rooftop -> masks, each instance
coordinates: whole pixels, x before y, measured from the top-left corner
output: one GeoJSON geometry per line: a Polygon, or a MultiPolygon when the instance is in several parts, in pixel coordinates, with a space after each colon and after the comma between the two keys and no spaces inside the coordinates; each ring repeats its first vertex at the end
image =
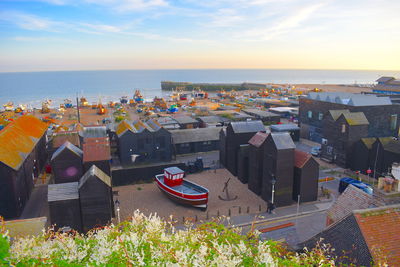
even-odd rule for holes
{"type": "Polygon", "coordinates": [[[90,141],[83,144],[83,162],[102,161],[109,160],[111,159],[110,144],[108,138],[90,138],[90,141]]]}
{"type": "Polygon", "coordinates": [[[221,127],[210,127],[206,128],[185,129],[177,130],[171,130],[170,132],[172,136],[173,142],[174,144],[178,144],[196,142],[211,141],[215,141],[219,140],[219,134],[221,130],[221,127]]]}
{"type": "Polygon", "coordinates": [[[297,130],[301,129],[295,124],[292,124],[290,123],[288,124],[280,124],[272,125],[270,126],[271,130],[278,131],[288,131],[297,130]]]}
{"type": "Polygon", "coordinates": [[[95,177],[103,182],[110,187],[112,186],[111,183],[111,178],[95,165],[92,165],[92,166],[82,177],[79,181],[79,183],[78,188],[80,189],[87,181],[90,177],[95,177]]]}
{"type": "Polygon", "coordinates": [[[294,166],[298,168],[302,168],[312,157],[312,155],[308,153],[295,149],[294,158],[294,166]]]}
{"type": "Polygon", "coordinates": [[[83,156],[83,151],[79,148],[70,143],[71,142],[66,141],[63,145],[58,148],[53,154],[51,158],[51,161],[53,161],[62,151],[67,150],[71,151],[72,152],[78,156],[81,157],[83,156]]]}
{"type": "Polygon", "coordinates": [[[268,134],[263,132],[258,132],[247,142],[250,144],[258,148],[259,147],[264,143],[268,136],[268,134]]]}
{"type": "Polygon", "coordinates": [[[289,133],[287,132],[274,132],[276,133],[271,133],[270,135],[275,145],[278,150],[291,149],[295,149],[296,147],[289,133]]]}
{"type": "Polygon", "coordinates": [[[48,185],[48,202],[60,201],[67,200],[79,199],[78,186],[78,182],[73,182],[71,183],[51,184],[48,185]]]}
{"type": "Polygon", "coordinates": [[[307,98],[316,100],[320,101],[329,102],[346,105],[353,106],[367,106],[388,105],[392,105],[391,99],[388,97],[379,97],[375,95],[368,95],[351,93],[343,92],[310,92],[307,97],[307,98]]]}
{"type": "Polygon", "coordinates": [[[265,127],[261,121],[257,120],[255,121],[247,121],[235,122],[231,122],[230,124],[234,133],[245,133],[258,132],[260,131],[265,132],[265,127]]]}
{"type": "Polygon", "coordinates": [[[178,122],[180,124],[199,123],[198,122],[198,121],[189,116],[188,116],[182,115],[184,116],[178,116],[174,117],[174,120],[178,122]]]}

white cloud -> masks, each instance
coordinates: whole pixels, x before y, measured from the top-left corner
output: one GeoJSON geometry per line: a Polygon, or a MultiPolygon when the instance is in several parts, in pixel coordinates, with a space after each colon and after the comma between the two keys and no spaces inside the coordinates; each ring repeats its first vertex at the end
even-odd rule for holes
{"type": "Polygon", "coordinates": [[[33,15],[20,12],[12,11],[3,11],[1,12],[0,13],[0,20],[15,24],[21,28],[28,30],[42,30],[54,31],[56,30],[52,28],[58,24],[57,22],[50,19],[40,17],[33,15]]]}
{"type": "Polygon", "coordinates": [[[110,8],[119,12],[139,11],[143,11],[143,10],[162,7],[166,7],[170,4],[165,0],[84,0],[88,3],[106,6],[110,7],[110,8]]]}

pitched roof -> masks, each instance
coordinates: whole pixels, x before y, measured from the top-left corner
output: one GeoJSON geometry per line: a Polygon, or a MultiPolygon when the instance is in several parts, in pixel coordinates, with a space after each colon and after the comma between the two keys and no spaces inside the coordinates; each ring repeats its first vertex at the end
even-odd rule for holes
{"type": "Polygon", "coordinates": [[[373,196],[359,189],[352,185],[349,185],[341,195],[337,198],[335,202],[328,211],[327,214],[328,218],[333,222],[336,222],[351,214],[353,210],[363,209],[368,208],[375,207],[385,204],[381,203],[373,196]]]}
{"type": "Polygon", "coordinates": [[[375,95],[355,95],[354,97],[353,95],[348,103],[348,105],[355,106],[367,106],[386,105],[392,105],[392,103],[389,97],[378,97],[375,95]]]}
{"type": "Polygon", "coordinates": [[[275,145],[278,150],[293,149],[297,148],[296,147],[289,133],[287,132],[274,132],[276,133],[271,133],[270,135],[275,145]]]}
{"type": "Polygon", "coordinates": [[[302,168],[312,157],[312,155],[308,153],[295,149],[294,156],[294,166],[298,168],[302,168]]]}
{"type": "Polygon", "coordinates": [[[70,182],[72,183],[51,184],[48,185],[48,202],[60,201],[67,200],[79,199],[78,186],[78,182],[70,182]]]}
{"type": "Polygon", "coordinates": [[[105,138],[90,138],[90,141],[83,144],[83,162],[102,161],[109,160],[111,159],[110,144],[108,139],[107,137],[105,138]]]}
{"type": "Polygon", "coordinates": [[[172,136],[172,139],[174,144],[178,144],[196,142],[211,141],[215,141],[219,140],[219,135],[221,128],[219,127],[211,127],[207,128],[199,128],[191,129],[171,130],[170,132],[172,136]]]}
{"type": "Polygon", "coordinates": [[[106,126],[94,125],[92,126],[87,126],[83,127],[83,130],[79,131],[80,136],[81,136],[84,138],[91,138],[106,137],[107,135],[106,126]]]}
{"type": "Polygon", "coordinates": [[[53,154],[51,158],[51,162],[52,161],[63,151],[67,149],[68,150],[72,152],[78,156],[82,158],[83,154],[83,151],[79,148],[70,143],[71,142],[66,141],[63,145],[58,148],[53,154]]]}
{"type": "Polygon", "coordinates": [[[336,103],[353,106],[366,106],[389,105],[393,105],[389,97],[379,97],[375,95],[371,95],[359,94],[344,92],[311,92],[308,94],[308,98],[320,101],[336,103]]]}
{"type": "Polygon", "coordinates": [[[280,132],[285,131],[299,130],[300,128],[295,124],[290,123],[286,124],[281,124],[271,125],[270,128],[271,130],[280,132]]]}
{"type": "Polygon", "coordinates": [[[348,113],[344,113],[340,116],[343,116],[348,124],[352,126],[359,125],[369,125],[369,123],[364,113],[362,112],[350,112],[348,113]]]}
{"type": "Polygon", "coordinates": [[[340,117],[343,113],[350,112],[348,109],[344,109],[342,110],[330,110],[328,111],[329,113],[335,121],[340,117]]]}
{"type": "Polygon", "coordinates": [[[96,177],[110,187],[112,186],[111,183],[111,178],[95,165],[92,165],[90,169],[85,173],[79,181],[79,183],[78,188],[80,189],[87,181],[90,177],[96,177]]]}
{"type": "Polygon", "coordinates": [[[198,121],[189,116],[177,116],[173,118],[180,124],[197,123],[198,121]]]}
{"type": "Polygon", "coordinates": [[[230,124],[232,128],[234,133],[245,133],[258,132],[260,131],[265,132],[265,127],[261,121],[257,120],[255,121],[249,121],[235,122],[231,122],[230,124]]]}
{"type": "Polygon", "coordinates": [[[264,143],[268,136],[268,134],[263,132],[258,132],[247,142],[250,144],[258,148],[259,147],[264,143]]]}
{"type": "Polygon", "coordinates": [[[14,170],[18,170],[26,158],[31,152],[40,138],[44,135],[47,129],[48,125],[37,118],[29,115],[25,115],[18,118],[13,122],[7,125],[4,129],[0,131],[0,161],[14,170]]]}
{"type": "Polygon", "coordinates": [[[372,137],[368,138],[361,138],[361,140],[365,145],[368,149],[371,149],[373,144],[376,140],[376,138],[375,137],[372,137]]]}
{"type": "Polygon", "coordinates": [[[380,78],[376,80],[376,82],[380,82],[385,83],[394,79],[395,79],[394,77],[384,76],[380,77],[380,78]]]}
{"type": "Polygon", "coordinates": [[[256,116],[265,118],[270,117],[279,117],[279,115],[275,113],[274,113],[259,109],[243,109],[242,111],[251,115],[255,115],[256,116]]]}
{"type": "Polygon", "coordinates": [[[388,266],[400,266],[400,244],[399,240],[400,236],[400,204],[387,206],[383,207],[354,211],[354,215],[364,238],[368,246],[370,252],[374,259],[375,263],[386,261],[388,266]]]}
{"type": "Polygon", "coordinates": [[[121,136],[124,133],[129,130],[129,131],[133,132],[133,129],[129,122],[125,120],[124,120],[120,122],[116,128],[116,132],[117,136],[121,136]]]}
{"type": "Polygon", "coordinates": [[[79,136],[77,131],[64,131],[66,132],[62,132],[56,133],[52,140],[52,146],[53,148],[57,148],[59,147],[67,141],[75,145],[76,146],[80,146],[80,141],[79,136]]]}
{"type": "Polygon", "coordinates": [[[155,119],[151,119],[147,121],[146,120],[146,124],[155,131],[157,131],[161,128],[162,128],[161,124],[156,120],[155,119]]]}

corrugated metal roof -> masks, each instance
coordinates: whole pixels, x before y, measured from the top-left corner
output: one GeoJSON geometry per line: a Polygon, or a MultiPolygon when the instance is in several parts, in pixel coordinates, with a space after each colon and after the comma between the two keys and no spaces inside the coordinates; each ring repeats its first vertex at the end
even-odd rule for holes
{"type": "Polygon", "coordinates": [[[369,125],[369,123],[364,113],[362,112],[351,112],[347,113],[344,113],[340,116],[344,116],[345,119],[348,124],[352,126],[359,125],[369,125]]]}
{"type": "Polygon", "coordinates": [[[375,95],[371,95],[359,94],[343,92],[323,92],[315,93],[317,92],[312,92],[308,94],[308,98],[312,99],[326,102],[330,102],[348,105],[353,106],[365,106],[388,105],[393,105],[389,97],[379,97],[375,95]]]}
{"type": "Polygon", "coordinates": [[[87,181],[90,177],[95,177],[99,179],[104,182],[104,183],[110,187],[112,186],[111,183],[111,178],[95,165],[92,165],[92,166],[82,177],[79,181],[79,185],[78,188],[80,189],[87,181]]]}
{"type": "Polygon", "coordinates": [[[78,156],[82,158],[83,156],[83,151],[79,148],[75,146],[69,142],[67,141],[54,152],[51,158],[51,161],[53,161],[60,153],[66,149],[70,150],[72,152],[78,156]]]}
{"type": "Polygon", "coordinates": [[[83,162],[102,161],[111,159],[110,144],[108,138],[90,138],[90,140],[89,141],[84,143],[83,146],[83,162]]]}
{"type": "Polygon", "coordinates": [[[184,173],[184,171],[177,167],[167,167],[169,168],[165,168],[164,170],[171,174],[175,174],[184,173]]]}
{"type": "Polygon", "coordinates": [[[193,123],[197,123],[198,121],[189,116],[177,116],[173,118],[180,124],[186,124],[193,123]]]}
{"type": "Polygon", "coordinates": [[[79,199],[78,186],[78,182],[70,182],[72,183],[51,184],[48,185],[48,202],[60,201],[67,200],[79,199]]]}
{"type": "Polygon", "coordinates": [[[283,131],[289,131],[298,130],[300,129],[297,125],[289,123],[290,124],[281,124],[271,125],[270,128],[272,132],[272,130],[280,132],[283,131]]]}
{"type": "Polygon", "coordinates": [[[170,132],[172,136],[172,139],[174,144],[178,144],[196,142],[214,141],[219,140],[219,135],[221,128],[219,127],[211,127],[209,128],[199,128],[191,129],[171,130],[170,132]]]}
{"type": "Polygon", "coordinates": [[[302,168],[312,157],[311,154],[295,149],[294,156],[294,166],[298,168],[302,168]]]}
{"type": "Polygon", "coordinates": [[[258,148],[259,147],[264,143],[268,136],[268,134],[263,132],[258,132],[247,142],[250,144],[258,148]]]}
{"type": "Polygon", "coordinates": [[[116,128],[116,132],[117,136],[121,136],[124,133],[129,130],[129,131],[133,132],[133,129],[129,122],[125,120],[124,120],[120,122],[116,128]]]}
{"type": "Polygon", "coordinates": [[[21,165],[29,154],[33,149],[38,141],[45,133],[47,129],[48,125],[37,118],[29,115],[25,115],[18,118],[13,122],[7,125],[0,133],[0,161],[14,170],[18,170],[21,165]]]}
{"type": "Polygon", "coordinates": [[[278,150],[293,149],[297,148],[296,147],[293,141],[288,132],[280,132],[276,133],[271,133],[270,135],[275,145],[278,150]]]}
{"type": "Polygon", "coordinates": [[[97,126],[86,126],[82,128],[84,129],[80,131],[79,134],[84,138],[94,138],[105,137],[107,136],[106,127],[107,126],[101,126],[95,125],[97,126]]]}
{"type": "Polygon", "coordinates": [[[161,117],[157,119],[160,124],[163,125],[178,124],[178,122],[173,118],[169,116],[165,117],[161,117]]]}
{"type": "Polygon", "coordinates": [[[162,128],[161,124],[156,120],[155,119],[151,119],[147,121],[146,120],[146,124],[150,127],[155,131],[157,131],[161,128],[162,128]]]}
{"type": "Polygon", "coordinates": [[[265,132],[265,127],[261,121],[257,120],[258,121],[249,121],[235,122],[231,122],[230,125],[231,125],[234,132],[237,133],[245,133],[258,132],[260,131],[265,132]]]}
{"type": "Polygon", "coordinates": [[[151,132],[155,131],[149,126],[145,123],[140,120],[136,120],[138,121],[133,122],[133,131],[137,133],[140,133],[146,130],[150,131],[151,132]]]}

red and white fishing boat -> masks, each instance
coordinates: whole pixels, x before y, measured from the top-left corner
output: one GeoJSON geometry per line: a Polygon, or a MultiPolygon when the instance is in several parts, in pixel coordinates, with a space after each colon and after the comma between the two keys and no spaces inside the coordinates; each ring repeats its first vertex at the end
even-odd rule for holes
{"type": "Polygon", "coordinates": [[[207,208],[208,199],[208,195],[209,191],[205,188],[190,181],[183,179],[184,175],[184,171],[177,167],[171,167],[164,169],[164,174],[156,175],[156,179],[159,189],[167,195],[171,199],[179,203],[205,209],[207,208]]]}

